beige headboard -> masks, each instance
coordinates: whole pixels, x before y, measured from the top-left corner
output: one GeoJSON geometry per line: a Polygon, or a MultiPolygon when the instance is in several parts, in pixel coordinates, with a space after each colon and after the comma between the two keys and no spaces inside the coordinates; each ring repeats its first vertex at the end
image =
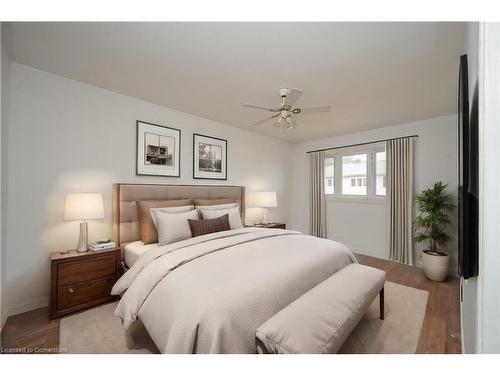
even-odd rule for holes
{"type": "Polygon", "coordinates": [[[119,246],[140,239],[140,235],[136,201],[143,200],[164,200],[187,199],[205,199],[234,198],[240,205],[241,214],[243,219],[245,214],[245,188],[241,186],[188,185],[133,184],[129,183],[115,183],[113,186],[113,211],[112,222],[113,239],[119,246]]]}

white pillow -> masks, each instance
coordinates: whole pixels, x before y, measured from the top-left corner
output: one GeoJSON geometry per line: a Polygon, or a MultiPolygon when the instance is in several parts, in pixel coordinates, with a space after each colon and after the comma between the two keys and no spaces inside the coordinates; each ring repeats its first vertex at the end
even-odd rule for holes
{"type": "Polygon", "coordinates": [[[156,212],[157,227],[158,233],[159,245],[163,245],[187,239],[192,237],[188,219],[192,219],[194,220],[198,219],[198,211],[194,209],[190,211],[181,213],[156,212]]]}
{"type": "Polygon", "coordinates": [[[208,209],[201,209],[203,219],[211,219],[223,216],[223,215],[228,214],[230,227],[232,229],[236,229],[243,228],[243,224],[240,216],[240,212],[238,207],[233,207],[235,208],[223,209],[214,210],[208,209]]]}
{"type": "Polygon", "coordinates": [[[196,206],[196,208],[200,210],[204,209],[208,210],[212,210],[227,209],[237,207],[239,208],[239,204],[237,203],[226,203],[228,204],[223,204],[204,206],[196,206]]]}
{"type": "Polygon", "coordinates": [[[154,208],[150,208],[150,212],[155,228],[158,228],[157,223],[156,216],[155,216],[157,212],[178,213],[186,212],[190,211],[194,209],[194,205],[188,205],[184,206],[164,207],[154,208]]]}

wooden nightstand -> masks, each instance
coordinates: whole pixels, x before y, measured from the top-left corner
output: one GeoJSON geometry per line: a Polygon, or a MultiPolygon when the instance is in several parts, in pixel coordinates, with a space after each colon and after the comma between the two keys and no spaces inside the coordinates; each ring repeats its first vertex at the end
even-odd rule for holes
{"type": "Polygon", "coordinates": [[[268,228],[286,229],[286,224],[284,223],[269,223],[267,224],[259,224],[249,225],[249,227],[253,227],[268,228]]]}
{"type": "Polygon", "coordinates": [[[54,252],[50,254],[51,264],[51,292],[49,314],[51,319],[116,299],[116,296],[110,296],[111,289],[120,275],[120,267],[121,253],[119,248],[96,252],[89,251],[81,253],[74,250],[54,252]]]}

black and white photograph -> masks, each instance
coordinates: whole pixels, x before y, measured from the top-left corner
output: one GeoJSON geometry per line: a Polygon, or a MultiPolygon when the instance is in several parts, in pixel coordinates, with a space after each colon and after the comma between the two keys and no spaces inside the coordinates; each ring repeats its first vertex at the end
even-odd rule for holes
{"type": "Polygon", "coordinates": [[[137,122],[137,175],[144,175],[163,176],[180,177],[180,130],[164,126],[138,121],[137,122]]]}
{"type": "Polygon", "coordinates": [[[154,165],[173,166],[173,153],[175,150],[175,138],[167,136],[163,136],[159,134],[150,133],[146,132],[144,139],[145,154],[144,165],[154,165]]]}
{"type": "Polygon", "coordinates": [[[193,134],[193,178],[198,179],[216,179],[227,180],[227,141],[222,139],[197,134],[193,134]]]}

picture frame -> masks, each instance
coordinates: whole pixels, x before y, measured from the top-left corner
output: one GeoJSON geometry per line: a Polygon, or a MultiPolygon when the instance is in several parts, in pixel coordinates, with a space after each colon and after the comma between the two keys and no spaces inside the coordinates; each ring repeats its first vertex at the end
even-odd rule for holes
{"type": "Polygon", "coordinates": [[[223,180],[227,180],[227,140],[200,134],[193,133],[193,178],[196,179],[223,180]]]}
{"type": "Polygon", "coordinates": [[[174,177],[180,177],[180,166],[181,130],[165,126],[138,120],[136,122],[136,175],[174,177]]]}

